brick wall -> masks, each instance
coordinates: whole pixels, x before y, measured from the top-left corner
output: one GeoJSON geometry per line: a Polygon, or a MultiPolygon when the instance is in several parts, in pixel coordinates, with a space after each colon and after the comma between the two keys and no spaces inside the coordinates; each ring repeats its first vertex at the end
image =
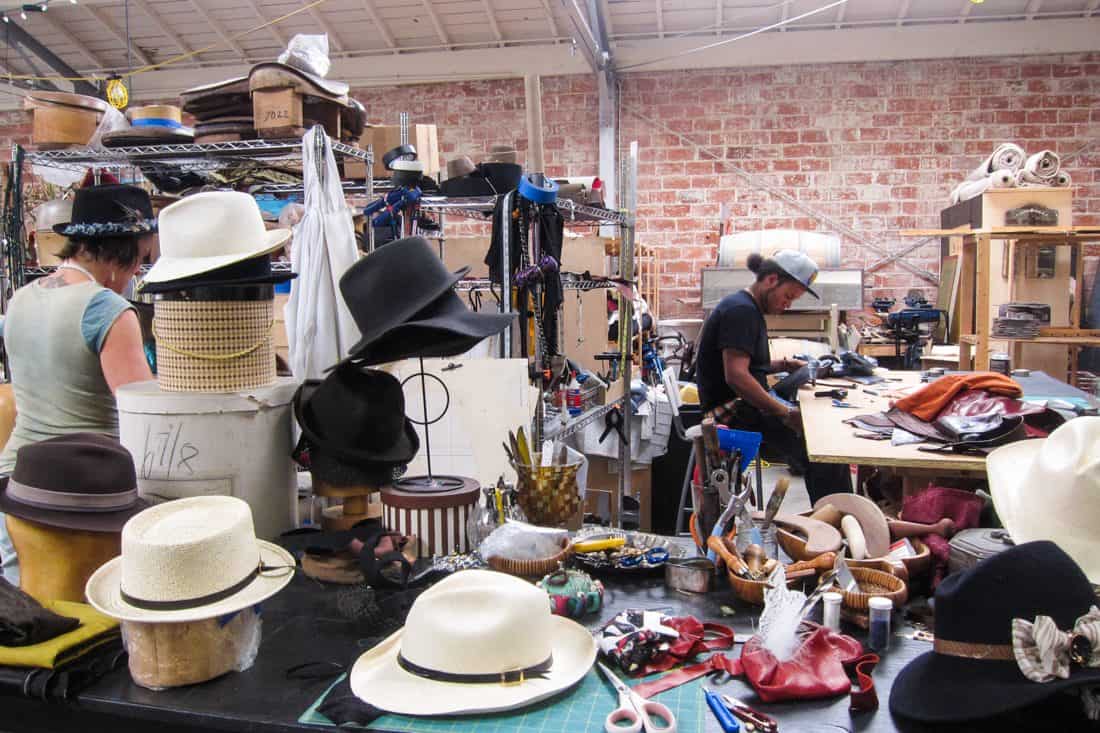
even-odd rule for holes
{"type": "MultiPolygon", "coordinates": [[[[698,314],[698,269],[714,261],[722,209],[732,230],[768,228],[831,229],[817,215],[824,215],[848,230],[841,239],[844,265],[865,268],[882,257],[865,243],[893,252],[913,242],[897,236],[898,229],[936,227],[951,188],[1001,141],[1014,141],[1031,151],[1047,147],[1066,157],[1095,141],[1066,166],[1075,181],[1075,223],[1100,224],[1100,53],[1060,56],[846,64],[627,74],[622,77],[620,140],[640,142],[638,241],[661,248],[663,268],[661,316],[698,314]],[[725,160],[717,162],[698,146],[725,160]]],[[[413,122],[437,123],[443,160],[465,153],[477,161],[492,143],[514,143],[523,162],[526,139],[523,81],[501,80],[362,89],[357,92],[372,122],[395,124],[397,111],[409,111],[413,122]]],[[[596,85],[592,76],[543,79],[545,163],[549,174],[595,175],[598,165],[596,85]]],[[[866,273],[867,295],[903,296],[912,287],[923,287],[931,298],[935,287],[894,263],[866,273]]],[[[25,112],[0,112],[0,144],[29,135],[25,112]]],[[[929,242],[904,258],[916,268],[938,272],[939,242],[929,242]]],[[[447,233],[471,233],[484,225],[451,222],[447,233]]]]}

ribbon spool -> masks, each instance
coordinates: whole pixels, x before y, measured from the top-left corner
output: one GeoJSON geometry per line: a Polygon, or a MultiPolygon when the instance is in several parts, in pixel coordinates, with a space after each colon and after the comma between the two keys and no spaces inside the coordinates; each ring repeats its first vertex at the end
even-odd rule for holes
{"type": "Polygon", "coordinates": [[[520,180],[518,190],[521,197],[536,204],[552,204],[556,202],[559,185],[554,180],[547,178],[541,173],[525,174],[520,180]]]}

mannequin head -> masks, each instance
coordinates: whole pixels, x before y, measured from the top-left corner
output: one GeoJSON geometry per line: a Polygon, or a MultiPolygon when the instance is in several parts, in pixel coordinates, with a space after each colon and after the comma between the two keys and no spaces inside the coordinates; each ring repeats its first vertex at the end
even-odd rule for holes
{"type": "Polygon", "coordinates": [[[121,532],[98,532],[55,527],[19,518],[8,513],[6,520],[7,528],[18,557],[20,566],[20,588],[39,601],[61,600],[85,603],[84,588],[89,577],[103,564],[121,553],[121,532]]]}

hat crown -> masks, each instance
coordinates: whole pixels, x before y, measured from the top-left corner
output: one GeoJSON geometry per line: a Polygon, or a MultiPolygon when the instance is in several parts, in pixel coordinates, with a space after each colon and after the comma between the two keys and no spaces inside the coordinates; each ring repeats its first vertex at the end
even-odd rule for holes
{"type": "Polygon", "coordinates": [[[162,258],[182,259],[252,253],[265,241],[266,231],[260,210],[254,198],[248,194],[232,191],[212,191],[191,195],[164,208],[159,214],[160,246],[162,258]]]}
{"type": "Polygon", "coordinates": [[[41,491],[74,494],[113,494],[137,489],[136,472],[131,454],[115,439],[95,433],[75,433],[24,445],[18,449],[11,479],[18,483],[41,491]]]}
{"type": "Polygon", "coordinates": [[[940,640],[982,644],[1007,645],[1012,644],[1012,618],[1020,618],[1031,621],[1038,615],[1051,616],[1061,629],[1070,629],[1077,618],[1086,613],[1095,601],[1091,585],[1083,572],[1065,552],[1052,542],[1040,541],[1018,545],[983,561],[967,571],[951,575],[940,584],[935,593],[935,638],[940,640]]]}
{"type": "Polygon", "coordinates": [[[401,640],[401,655],[413,664],[432,670],[454,674],[494,674],[528,668],[541,664],[552,656],[553,623],[545,592],[518,578],[492,571],[472,570],[451,575],[419,596],[411,608],[401,640]]]}
{"type": "Polygon", "coordinates": [[[121,184],[108,184],[77,189],[73,200],[70,224],[135,223],[154,218],[151,199],[147,191],[136,186],[121,184]]]}
{"type": "Polygon", "coordinates": [[[202,496],[175,500],[151,507],[131,518],[122,529],[121,589],[129,596],[146,601],[164,602],[197,599],[225,590],[239,583],[258,567],[260,559],[250,507],[243,500],[227,496],[202,496]]]}
{"type": "Polygon", "coordinates": [[[318,386],[305,407],[311,425],[316,432],[335,444],[350,448],[382,452],[393,446],[403,436],[406,418],[404,396],[400,382],[390,374],[378,370],[362,369],[349,363],[336,368],[318,386]]]}
{"type": "Polygon", "coordinates": [[[815,261],[803,252],[787,249],[776,252],[771,258],[792,277],[806,287],[812,286],[818,274],[819,269],[815,261]]]}
{"type": "Polygon", "coordinates": [[[41,231],[52,230],[55,225],[68,222],[72,220],[73,201],[69,199],[53,199],[38,206],[34,211],[35,221],[35,229],[41,231]]]}

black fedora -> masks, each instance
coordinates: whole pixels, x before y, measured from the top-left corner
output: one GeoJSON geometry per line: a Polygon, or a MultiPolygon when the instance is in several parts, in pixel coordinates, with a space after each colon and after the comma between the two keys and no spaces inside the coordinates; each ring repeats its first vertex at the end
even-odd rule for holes
{"type": "MultiPolygon", "coordinates": [[[[1034,623],[1039,616],[1050,617],[1061,631],[1073,634],[1076,621],[1098,603],[1088,578],[1067,554],[1050,541],[1024,543],[995,555],[967,571],[950,576],[935,590],[934,650],[912,660],[895,678],[890,695],[890,711],[901,717],[927,723],[948,723],[978,720],[1029,707],[1063,691],[1100,684],[1100,667],[1086,667],[1070,661],[1067,677],[1044,682],[1031,681],[1020,669],[1013,643],[1026,645],[1026,640],[1014,632],[1013,619],[1034,623]]],[[[1091,656],[1100,654],[1094,646],[1091,656]]]]}
{"type": "Polygon", "coordinates": [[[385,372],[344,365],[335,369],[322,380],[306,380],[296,392],[293,401],[295,415],[306,441],[333,458],[352,465],[365,462],[384,463],[409,463],[419,450],[419,440],[412,423],[406,418],[404,396],[401,385],[396,378],[385,372]]]}
{"type": "Polygon", "coordinates": [[[482,313],[471,311],[454,291],[450,289],[406,322],[395,326],[358,351],[353,349],[346,361],[354,361],[362,365],[380,364],[415,357],[447,357],[465,353],[485,338],[500,332],[509,325],[516,314],[482,313]]]}
{"type": "Polygon", "coordinates": [[[157,219],[153,212],[151,198],[145,190],[135,186],[120,184],[110,184],[77,189],[73,202],[71,221],[54,225],[54,231],[65,236],[90,238],[149,233],[157,231],[157,219]]]}
{"type": "Polygon", "coordinates": [[[243,286],[282,283],[297,277],[295,272],[272,272],[270,254],[265,254],[190,277],[160,282],[143,282],[139,291],[144,294],[152,294],[190,290],[202,287],[243,286]]]}
{"type": "Polygon", "coordinates": [[[361,333],[361,339],[348,353],[360,352],[373,341],[395,326],[405,322],[445,293],[469,271],[468,266],[453,273],[447,270],[438,254],[427,241],[420,237],[409,237],[392,242],[365,256],[349,268],[340,279],[340,289],[346,304],[361,333]]]}
{"type": "Polygon", "coordinates": [[[0,510],[19,518],[55,527],[104,532],[119,532],[129,518],[149,505],[138,497],[136,473],[131,454],[115,439],[96,433],[74,433],[22,446],[17,451],[14,469],[0,496],[0,510]]]}

